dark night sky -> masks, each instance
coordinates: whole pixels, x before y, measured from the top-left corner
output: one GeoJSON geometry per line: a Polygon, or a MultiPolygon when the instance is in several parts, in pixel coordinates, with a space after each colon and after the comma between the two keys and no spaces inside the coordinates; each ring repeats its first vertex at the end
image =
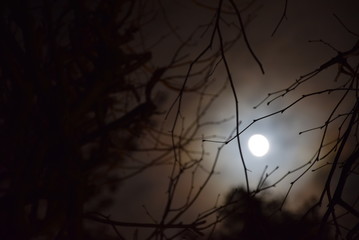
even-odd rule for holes
{"type": "MultiPolygon", "coordinates": [[[[0,126],[5,161],[0,162],[0,184],[6,185],[0,194],[1,205],[0,218],[6,236],[69,236],[80,236],[88,230],[89,235],[104,231],[103,238],[116,235],[109,223],[109,219],[124,222],[117,225],[127,239],[145,239],[145,235],[151,232],[157,236],[168,233],[175,234],[178,229],[193,230],[187,223],[198,223],[198,216],[209,209],[216,209],[206,220],[211,221],[224,212],[221,206],[233,188],[246,188],[253,193],[262,176],[271,173],[264,185],[269,188],[257,194],[265,200],[286,200],[284,209],[303,213],[303,205],[308,206],[320,197],[333,159],[336,153],[332,153],[306,172],[310,162],[322,146],[320,157],[343,137],[343,132],[338,133],[341,122],[345,130],[349,124],[344,118],[355,120],[354,102],[358,103],[358,85],[349,89],[338,89],[351,79],[356,80],[354,71],[335,80],[338,63],[280,96],[288,87],[338,54],[359,45],[359,0],[286,0],[224,0],[220,17],[216,19],[218,0],[60,1],[39,1],[20,1],[4,1],[0,25],[3,34],[0,73],[1,81],[1,108],[6,110],[0,126]],[[249,152],[247,141],[254,134],[262,134],[268,138],[270,145],[268,155],[256,157],[249,152]],[[250,47],[247,46],[232,1],[236,3],[240,9],[250,47]],[[339,120],[324,124],[339,101],[340,106],[335,112],[339,120]],[[282,15],[287,1],[286,17],[273,36],[272,34],[282,15]],[[338,90],[323,94],[317,94],[322,90],[332,88],[338,90]],[[204,49],[208,49],[198,62],[193,62],[204,49]],[[343,91],[348,91],[348,98],[340,102],[343,91]],[[235,137],[236,131],[240,132],[240,149],[235,137]],[[323,128],[323,124],[328,128],[322,145],[323,128]],[[226,51],[220,55],[222,37],[226,51]],[[242,152],[248,173],[244,168],[240,153],[242,152]],[[167,196],[177,186],[172,199],[167,196]],[[306,94],[311,95],[290,106],[306,94]],[[262,72],[256,56],[264,68],[262,72]],[[210,47],[212,32],[215,37],[210,47]],[[290,188],[289,198],[284,197],[290,188]],[[345,27],[356,33],[352,35],[345,27]]],[[[359,195],[354,190],[359,181],[355,174],[351,173],[342,197],[351,204],[359,195]]],[[[344,149],[342,158],[347,163],[348,156],[358,156],[358,138],[352,134],[344,149]]],[[[351,66],[358,65],[358,54],[349,58],[351,66]]],[[[257,218],[245,215],[241,215],[246,222],[257,218]]],[[[332,180],[337,180],[341,170],[337,170],[332,180]]],[[[357,157],[349,169],[357,168],[357,157]]],[[[326,198],[320,212],[326,211],[326,198]]],[[[237,191],[245,197],[245,192],[237,191]]]]}
{"type": "MultiPolygon", "coordinates": [[[[333,85],[333,70],[326,71],[285,98],[281,98],[269,106],[265,104],[253,109],[268,93],[287,87],[300,76],[315,69],[336,54],[333,50],[321,43],[308,43],[309,40],[324,40],[343,51],[351,48],[357,40],[345,30],[334,17],[333,12],[353,31],[359,30],[358,2],[354,0],[348,1],[329,1],[325,0],[315,1],[289,1],[287,12],[288,19],[283,22],[275,35],[271,35],[282,13],[285,1],[258,1],[251,9],[261,6],[255,13],[256,16],[247,28],[248,37],[255,52],[263,64],[266,74],[261,74],[258,66],[250,55],[242,39],[227,54],[239,97],[239,111],[242,129],[255,119],[280,109],[284,107],[303,94],[333,85]]],[[[255,186],[264,167],[268,164],[269,170],[280,167],[268,182],[274,182],[287,172],[307,162],[316,152],[322,132],[319,130],[298,136],[300,131],[316,127],[325,121],[331,108],[337,101],[339,95],[325,95],[306,100],[290,109],[283,114],[266,119],[253,125],[241,135],[244,156],[250,170],[249,178],[255,186]],[[254,133],[260,133],[267,136],[270,141],[271,147],[269,154],[260,159],[251,156],[247,149],[247,138],[254,133]]],[[[138,177],[127,182],[119,189],[116,205],[109,211],[114,218],[122,219],[124,215],[128,221],[139,219],[150,220],[142,207],[144,203],[154,217],[159,217],[165,196],[168,176],[167,167],[159,167],[148,170],[138,177]]],[[[224,195],[233,187],[244,184],[243,170],[234,141],[223,149],[217,169],[218,173],[210,182],[199,203],[194,209],[194,213],[213,206],[218,194],[224,195]]],[[[196,26],[209,22],[214,12],[197,6],[193,1],[162,1],[172,26],[178,26],[178,35],[187,36],[196,26]]],[[[321,192],[324,170],[314,174],[310,172],[295,185],[286,206],[290,208],[298,208],[313,195],[321,192]]],[[[208,113],[208,119],[218,120],[234,116],[233,97],[229,87],[221,96],[208,113]]],[[[154,50],[154,63],[160,65],[168,60],[179,42],[175,36],[169,36],[154,50]]],[[[170,31],[160,15],[156,21],[147,26],[144,33],[149,42],[170,31]]],[[[234,120],[224,124],[209,127],[199,134],[206,135],[228,136],[234,127],[234,120]]],[[[190,121],[193,104],[199,100],[193,94],[184,95],[183,115],[190,121]]],[[[297,177],[298,173],[291,175],[270,192],[283,197],[289,187],[289,183],[297,177]]],[[[205,165],[212,162],[217,145],[213,143],[205,143],[204,148],[212,154],[206,158],[205,165]]],[[[192,56],[205,47],[209,38],[204,38],[191,48],[192,56]]],[[[223,67],[219,67],[214,75],[218,82],[227,80],[223,67]]],[[[161,107],[167,111],[175,96],[168,95],[167,103],[161,107]]],[[[170,118],[165,121],[165,130],[169,130],[173,120],[170,118]]],[[[182,191],[186,191],[188,182],[184,182],[182,191]]],[[[231,36],[231,29],[227,29],[225,35],[231,36]]],[[[201,146],[197,144],[194,148],[201,146]]]]}

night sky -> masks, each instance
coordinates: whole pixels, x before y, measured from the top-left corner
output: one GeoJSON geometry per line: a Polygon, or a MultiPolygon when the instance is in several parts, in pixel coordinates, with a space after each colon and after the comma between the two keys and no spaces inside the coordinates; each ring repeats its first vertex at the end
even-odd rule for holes
{"type": "MultiPolygon", "coordinates": [[[[337,86],[339,82],[334,82],[336,67],[325,71],[287,96],[278,99],[268,106],[266,102],[254,109],[269,93],[286,88],[301,76],[316,69],[338,53],[318,40],[323,40],[343,52],[352,48],[357,38],[346,31],[333,14],[339,17],[346,26],[354,31],[359,28],[359,20],[356,12],[358,5],[356,1],[299,1],[289,1],[286,14],[287,18],[281,24],[274,36],[271,35],[283,12],[285,1],[258,1],[244,14],[244,18],[250,14],[252,19],[249,24],[246,31],[252,47],[265,68],[265,74],[262,73],[242,40],[226,53],[239,97],[239,115],[241,122],[240,129],[245,129],[253,120],[282,109],[304,94],[337,86]]],[[[340,95],[336,94],[326,94],[306,99],[283,113],[257,122],[241,134],[243,152],[249,171],[250,186],[255,188],[266,165],[268,166],[267,173],[279,167],[267,182],[271,185],[288,172],[308,162],[316,154],[323,131],[317,130],[299,135],[299,132],[320,126],[324,123],[340,95]],[[247,149],[247,139],[254,133],[264,134],[269,140],[271,145],[269,153],[261,158],[253,157],[247,149]]],[[[244,186],[243,167],[240,160],[236,143],[233,141],[223,148],[215,175],[204,192],[202,201],[193,210],[195,215],[199,210],[212,207],[218,195],[224,196],[232,187],[244,186]]],[[[132,192],[134,197],[131,201],[132,205],[127,205],[125,212],[134,216],[143,216],[143,210],[137,207],[145,203],[148,208],[162,206],[160,196],[164,196],[167,176],[160,167],[144,174],[142,179],[137,179],[120,189],[120,193],[132,192]],[[137,191],[145,192],[145,198],[137,191]]],[[[210,21],[214,10],[203,9],[192,2],[176,2],[162,1],[172,25],[178,27],[179,36],[189,35],[196,26],[210,21]]],[[[207,113],[206,118],[216,121],[232,117],[231,121],[208,127],[197,135],[224,137],[212,137],[204,138],[210,140],[223,140],[229,136],[234,127],[235,108],[231,91],[228,86],[207,113]]],[[[323,171],[309,172],[295,183],[285,204],[285,208],[301,210],[304,204],[312,203],[320,195],[328,169],[323,171]]],[[[264,195],[270,198],[278,197],[283,199],[293,181],[303,172],[305,168],[288,176],[264,195]]],[[[176,37],[171,37],[158,46],[158,54],[153,54],[156,60],[165,62],[169,49],[180,42],[176,37]]],[[[198,96],[189,93],[184,95],[184,102],[181,109],[182,114],[189,122],[198,96]]],[[[219,144],[207,142],[203,146],[210,154],[204,162],[204,167],[209,167],[213,160],[219,144]]],[[[214,74],[216,90],[227,77],[224,68],[220,65],[214,74]]],[[[150,26],[148,31],[160,35],[169,31],[165,23],[159,20],[153,30],[150,26]]],[[[197,53],[207,46],[208,36],[200,39],[191,49],[197,53]]],[[[224,35],[230,38],[235,27],[225,28],[224,35]]],[[[177,96],[175,95],[167,100],[168,105],[163,106],[165,112],[177,96]]],[[[337,133],[337,126],[333,126],[329,135],[332,139],[337,133]]],[[[128,202],[127,197],[119,197],[120,202],[124,204],[128,202]]],[[[165,122],[170,130],[172,123],[168,118],[165,122]]],[[[187,182],[183,184],[183,192],[188,189],[187,182]]],[[[351,104],[350,99],[342,109],[351,104]]],[[[198,142],[193,148],[201,147],[198,142]]],[[[190,54],[194,58],[197,54],[190,54]]],[[[152,213],[156,216],[156,209],[152,213]]]]}
{"type": "MultiPolygon", "coordinates": [[[[13,16],[16,6],[6,2],[1,22],[2,31],[15,37],[2,40],[2,50],[8,58],[1,58],[0,78],[4,79],[1,109],[9,112],[0,116],[0,129],[16,129],[23,123],[25,134],[19,130],[19,137],[8,130],[1,130],[2,144],[11,150],[3,150],[7,159],[0,163],[0,173],[5,176],[0,198],[10,201],[17,193],[8,194],[8,187],[21,183],[30,197],[21,211],[34,211],[33,203],[46,214],[51,197],[41,195],[47,180],[51,193],[58,185],[64,195],[69,193],[67,187],[88,181],[94,193],[74,215],[76,219],[98,209],[102,214],[95,217],[135,223],[168,224],[193,222],[200,213],[225,204],[227,193],[236,188],[246,189],[253,193],[259,185],[266,189],[255,194],[263,199],[283,201],[283,209],[302,214],[319,199],[340,144],[329,155],[325,155],[344,134],[354,110],[358,85],[347,86],[351,75],[343,73],[336,79],[337,72],[348,65],[352,66],[357,85],[358,49],[353,49],[359,38],[359,5],[357,0],[336,1],[332,0],[302,1],[281,0],[223,1],[221,17],[217,18],[219,1],[189,0],[153,0],[119,4],[120,14],[114,12],[104,3],[98,20],[89,9],[96,9],[97,0],[88,4],[70,4],[65,1],[37,1],[13,16]],[[247,141],[252,134],[262,134],[270,141],[269,153],[262,157],[255,157],[248,151],[247,141]],[[175,222],[168,222],[177,213],[166,210],[169,191],[174,191],[172,207],[186,206],[198,192],[198,197],[175,222]],[[24,173],[27,166],[31,166],[36,174],[25,176],[10,160],[19,158],[31,159],[21,165],[24,173]],[[28,25],[21,17],[31,6],[34,10],[30,15],[40,24],[28,25]],[[19,44],[19,52],[24,52],[24,63],[18,59],[12,44],[7,51],[6,44],[16,40],[19,44]],[[63,18],[64,28],[51,24],[52,19],[63,18]],[[230,2],[236,2],[241,15],[241,24],[230,2]],[[118,19],[124,19],[117,32],[111,30],[118,19]],[[40,187],[26,186],[26,178],[34,181],[40,187]],[[37,28],[34,39],[28,40],[26,35],[37,28]],[[18,88],[30,89],[12,95],[12,90],[18,88]],[[108,165],[95,165],[100,161],[109,158],[108,165]],[[41,21],[42,14],[51,20],[48,24],[41,21]],[[335,57],[347,52],[351,53],[336,61],[335,57]],[[13,151],[20,141],[23,151],[13,151]],[[321,70],[332,58],[336,62],[321,70]],[[65,163],[56,163],[58,159],[70,159],[65,163]],[[17,176],[8,181],[8,172],[17,176]],[[38,47],[38,52],[32,51],[31,44],[38,47]],[[78,157],[80,164],[69,161],[78,157]],[[133,15],[126,16],[130,8],[133,15]],[[117,47],[115,39],[122,41],[117,47]],[[27,78],[26,73],[34,74],[27,78]],[[239,145],[236,137],[239,132],[239,145]]],[[[358,199],[356,164],[342,196],[351,204],[358,199]]],[[[345,165],[343,161],[358,150],[357,129],[350,132],[339,163],[345,165]]],[[[138,232],[133,228],[121,228],[121,235],[129,239],[144,239],[153,230],[140,227],[138,232]]],[[[93,232],[116,235],[110,225],[88,221],[84,224],[93,232]]],[[[350,216],[341,223],[350,227],[358,223],[358,218],[350,216]]],[[[333,182],[340,178],[340,169],[333,174],[333,182]]],[[[325,213],[327,201],[325,197],[320,213],[325,213]]],[[[214,221],[217,213],[209,214],[208,222],[214,221]]],[[[351,125],[358,127],[357,115],[351,125]]],[[[169,229],[168,236],[177,232],[169,229]]],[[[4,223],[7,215],[0,215],[4,223]]],[[[335,182],[330,189],[335,192],[335,182]]]]}

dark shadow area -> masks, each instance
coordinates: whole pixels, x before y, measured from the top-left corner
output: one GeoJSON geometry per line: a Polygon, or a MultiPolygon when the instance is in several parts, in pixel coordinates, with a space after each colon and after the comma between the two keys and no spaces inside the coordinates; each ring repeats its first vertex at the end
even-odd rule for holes
{"type": "Polygon", "coordinates": [[[219,212],[219,218],[223,220],[217,232],[216,230],[212,239],[223,239],[232,240],[236,239],[251,240],[263,239],[274,240],[276,239],[281,240],[293,239],[297,240],[302,239],[332,239],[329,227],[324,228],[320,236],[318,233],[321,221],[320,214],[314,211],[304,218],[302,214],[296,214],[287,210],[279,210],[281,206],[281,200],[266,200],[262,197],[249,195],[244,189],[235,189],[228,194],[225,208],[219,212]]]}
{"type": "MultiPolygon", "coordinates": [[[[104,191],[114,190],[122,181],[110,172],[111,167],[121,165],[125,155],[136,147],[136,141],[146,127],[152,124],[149,119],[155,112],[155,106],[151,97],[152,90],[163,71],[150,72],[142,78],[133,79],[133,74],[138,72],[151,58],[151,52],[131,51],[123,51],[123,46],[132,40],[137,28],[134,21],[132,1],[14,1],[1,1],[0,37],[0,144],[1,148],[0,173],[0,239],[26,239],[38,236],[47,236],[47,239],[79,239],[87,235],[82,230],[84,204],[104,191]]],[[[110,201],[102,201],[98,206],[109,205],[110,201]]]]}

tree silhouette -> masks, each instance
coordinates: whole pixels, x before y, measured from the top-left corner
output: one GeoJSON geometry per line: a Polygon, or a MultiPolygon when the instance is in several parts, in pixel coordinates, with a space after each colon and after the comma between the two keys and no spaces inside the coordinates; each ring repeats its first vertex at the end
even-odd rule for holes
{"type": "Polygon", "coordinates": [[[53,238],[79,239],[82,234],[83,209],[86,202],[103,191],[104,183],[109,188],[116,188],[120,179],[109,170],[116,166],[121,166],[128,153],[136,148],[136,140],[151,124],[150,117],[157,112],[152,91],[167,68],[145,69],[145,64],[150,61],[152,55],[149,51],[137,49],[125,49],[136,33],[139,24],[133,13],[134,2],[127,1],[3,1],[1,9],[1,108],[1,180],[3,187],[1,197],[1,235],[3,239],[22,239],[44,235],[53,238]]]}
{"type": "Polygon", "coordinates": [[[281,200],[273,200],[267,201],[262,198],[248,194],[244,189],[235,189],[230,193],[228,194],[225,206],[220,212],[219,217],[223,222],[222,227],[213,237],[214,239],[330,239],[329,236],[330,232],[326,226],[323,236],[319,238],[317,234],[320,224],[320,218],[318,213],[312,212],[310,218],[302,219],[300,215],[284,210],[278,213],[278,210],[281,204],[281,200]]]}
{"type": "MultiPolygon", "coordinates": [[[[328,239],[330,231],[338,238],[356,239],[359,233],[357,200],[359,195],[353,192],[357,175],[358,159],[358,36],[337,15],[333,16],[342,27],[355,41],[351,48],[340,51],[323,40],[316,41],[336,51],[333,56],[283,89],[269,94],[260,104],[277,102],[300,90],[303,85],[312,84],[321,73],[334,68],[333,83],[320,89],[305,93],[280,109],[256,119],[248,125],[243,125],[239,113],[238,87],[230,51],[244,45],[251,61],[256,63],[259,72],[264,74],[265,67],[252,44],[247,32],[260,6],[260,1],[242,1],[224,0],[204,2],[187,1],[207,13],[204,25],[191,20],[192,29],[181,32],[172,23],[166,9],[165,1],[126,0],[62,1],[51,0],[35,1],[6,0],[1,2],[0,33],[0,144],[1,148],[0,173],[0,238],[5,239],[110,239],[114,238],[175,239],[182,236],[193,238],[204,236],[222,239],[259,239],[263,238],[288,239],[328,239]],[[268,172],[266,167],[255,189],[248,176],[249,172],[240,137],[255,124],[283,113],[305,100],[331,94],[336,103],[323,124],[300,133],[322,130],[322,136],[313,158],[275,180],[271,179],[276,170],[268,172]],[[155,214],[144,205],[145,220],[129,221],[106,215],[101,211],[112,203],[115,190],[129,179],[140,177],[147,169],[162,166],[158,179],[167,181],[166,192],[155,214]],[[213,199],[213,208],[196,210],[216,174],[223,148],[235,142],[237,152],[235,157],[241,162],[244,189],[234,190],[225,201],[213,199]],[[310,171],[317,172],[327,168],[325,185],[317,203],[307,210],[302,219],[283,208],[292,187],[310,171]],[[299,174],[289,184],[287,195],[280,201],[266,202],[258,198],[259,194],[275,187],[294,173],[299,174]],[[232,97],[233,116],[213,119],[210,114],[216,102],[224,93],[232,97]],[[225,124],[231,124],[232,131],[223,137],[210,134],[209,127],[220,127],[225,124]],[[161,36],[156,33],[160,20],[170,29],[170,33],[161,36]],[[175,96],[170,106],[164,104],[166,97],[175,96]],[[107,226],[103,234],[99,226],[107,226]],[[167,37],[172,45],[164,44],[167,37]],[[328,204],[323,212],[319,207],[328,204]]],[[[284,1],[284,10],[272,35],[279,33],[287,15],[288,1],[284,1]]]]}

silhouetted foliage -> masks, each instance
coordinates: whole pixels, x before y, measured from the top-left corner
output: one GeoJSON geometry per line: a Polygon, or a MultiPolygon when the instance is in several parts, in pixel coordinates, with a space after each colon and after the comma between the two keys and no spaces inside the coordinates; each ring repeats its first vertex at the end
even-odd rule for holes
{"type": "Polygon", "coordinates": [[[136,141],[144,129],[151,125],[150,116],[156,113],[151,91],[165,70],[149,71],[142,77],[134,77],[151,58],[151,52],[126,49],[125,45],[132,41],[140,23],[133,16],[133,1],[18,1],[1,1],[0,36],[0,70],[1,92],[0,107],[1,111],[0,134],[1,155],[0,172],[1,181],[0,206],[0,239],[23,239],[42,235],[50,238],[67,238],[76,239],[81,237],[84,203],[104,190],[103,184],[113,190],[119,183],[116,175],[110,172],[111,168],[121,165],[125,154],[135,148],[136,141]]]}
{"type": "Polygon", "coordinates": [[[306,218],[302,218],[302,214],[296,214],[283,209],[279,211],[281,200],[266,200],[262,197],[251,195],[247,193],[244,189],[234,189],[227,197],[224,209],[219,212],[219,218],[223,219],[223,223],[214,234],[214,239],[241,239],[246,240],[269,239],[309,239],[329,239],[329,228],[326,228],[323,235],[319,237],[318,232],[320,224],[320,217],[317,212],[313,212],[306,218]]]}
{"type": "MultiPolygon", "coordinates": [[[[357,195],[350,197],[353,186],[348,185],[357,176],[359,149],[358,57],[359,48],[358,35],[352,31],[336,16],[337,21],[357,40],[351,48],[341,51],[322,40],[318,41],[335,51],[335,55],[281,90],[270,93],[259,105],[278,101],[299,90],[305,84],[311,84],[317,75],[336,66],[331,86],[305,93],[290,103],[285,103],[283,108],[255,119],[246,126],[242,125],[239,113],[238,82],[232,70],[236,64],[232,64],[228,51],[242,43],[260,72],[264,74],[264,67],[245,31],[260,7],[256,0],[246,1],[223,0],[190,2],[207,11],[207,23],[200,25],[186,36],[181,36],[169,19],[162,1],[148,0],[34,0],[4,0],[0,4],[0,239],[109,239],[114,238],[125,239],[123,234],[133,230],[135,240],[143,228],[147,239],[175,239],[186,234],[192,238],[203,236],[218,239],[328,239],[332,231],[337,238],[355,239],[359,233],[357,195]],[[313,158],[288,171],[276,181],[268,180],[279,167],[270,172],[265,168],[256,189],[252,189],[248,175],[249,171],[242,150],[240,135],[254,124],[285,112],[304,100],[333,93],[336,103],[323,124],[299,133],[324,129],[313,158]],[[147,221],[127,222],[126,215],[119,221],[101,212],[113,203],[111,198],[105,195],[113,192],[127,180],[156,165],[166,165],[163,175],[167,182],[159,212],[153,215],[143,205],[147,221]],[[219,199],[213,199],[213,208],[189,214],[201,200],[213,177],[223,148],[234,141],[237,161],[241,163],[244,189],[233,190],[223,204],[219,199]],[[293,186],[309,171],[315,171],[327,167],[325,186],[317,202],[304,214],[297,214],[287,211],[283,206],[293,186]],[[165,36],[154,35],[150,42],[142,30],[161,14],[170,30],[169,35],[179,41],[177,47],[157,50],[160,55],[171,55],[166,63],[152,63],[153,54],[165,36]],[[219,119],[205,119],[215,100],[227,89],[232,99],[232,116],[219,119]],[[258,196],[295,173],[299,174],[289,184],[287,195],[280,201],[266,201],[258,196]],[[163,112],[157,111],[165,98],[154,89],[160,85],[163,91],[177,95],[162,117],[168,121],[158,128],[155,117],[163,112]],[[207,128],[230,122],[231,132],[218,135],[207,134],[207,128]],[[90,221],[96,229],[87,229],[83,226],[90,221]],[[186,116],[185,102],[192,113],[186,116]],[[353,218],[349,223],[342,219],[346,216],[353,218]],[[322,214],[320,207],[325,204],[327,208],[322,214]],[[118,174],[121,169],[127,174],[118,174]]],[[[287,14],[288,1],[285,1],[283,14],[273,32],[274,36],[280,31],[287,14]]],[[[155,31],[158,26],[152,26],[147,29],[155,31]]]]}

